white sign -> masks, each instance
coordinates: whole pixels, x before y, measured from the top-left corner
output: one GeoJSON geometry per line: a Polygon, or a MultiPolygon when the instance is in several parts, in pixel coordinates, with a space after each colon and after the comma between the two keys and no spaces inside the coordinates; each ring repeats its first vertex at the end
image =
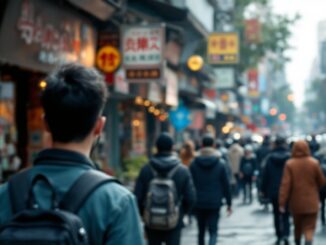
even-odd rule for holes
{"type": "Polygon", "coordinates": [[[162,68],[163,61],[164,59],[163,54],[165,47],[165,30],[163,25],[159,24],[160,25],[132,26],[125,26],[122,30],[122,44],[123,60],[123,64],[126,69],[126,76],[128,81],[152,81],[159,80],[163,77],[162,68]]]}
{"type": "Polygon", "coordinates": [[[148,99],[153,102],[156,103],[160,103],[162,102],[162,98],[161,87],[159,83],[155,83],[153,82],[149,84],[148,99]]]}
{"type": "Polygon", "coordinates": [[[127,83],[125,75],[125,73],[124,69],[120,68],[115,74],[114,87],[114,91],[119,92],[124,94],[128,94],[129,92],[129,83],[127,83]]]}
{"type": "Polygon", "coordinates": [[[227,89],[234,88],[235,84],[235,78],[234,69],[232,68],[217,68],[215,69],[216,81],[216,87],[220,89],[227,89]]]}
{"type": "Polygon", "coordinates": [[[165,74],[166,84],[166,104],[171,105],[169,106],[177,107],[178,105],[178,79],[177,74],[170,69],[166,68],[165,74]]]}

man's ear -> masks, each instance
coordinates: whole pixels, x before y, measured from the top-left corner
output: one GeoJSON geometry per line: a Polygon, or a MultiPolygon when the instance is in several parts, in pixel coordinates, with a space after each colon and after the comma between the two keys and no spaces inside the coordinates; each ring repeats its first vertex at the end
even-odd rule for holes
{"type": "Polygon", "coordinates": [[[45,114],[43,114],[42,118],[43,122],[46,132],[51,133],[49,127],[48,122],[47,122],[45,114]]]}
{"type": "Polygon", "coordinates": [[[96,123],[94,130],[94,134],[95,136],[99,136],[102,132],[104,129],[106,121],[106,117],[102,116],[100,117],[99,117],[96,123]]]}

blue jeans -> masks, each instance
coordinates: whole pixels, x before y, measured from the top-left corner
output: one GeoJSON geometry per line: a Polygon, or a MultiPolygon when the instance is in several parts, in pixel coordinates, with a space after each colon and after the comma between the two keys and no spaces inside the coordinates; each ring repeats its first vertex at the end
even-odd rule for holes
{"type": "Polygon", "coordinates": [[[220,209],[218,208],[216,209],[197,209],[196,212],[199,233],[198,231],[198,244],[200,245],[204,245],[205,243],[205,232],[207,228],[209,232],[209,245],[213,245],[217,244],[218,226],[220,209]]]}

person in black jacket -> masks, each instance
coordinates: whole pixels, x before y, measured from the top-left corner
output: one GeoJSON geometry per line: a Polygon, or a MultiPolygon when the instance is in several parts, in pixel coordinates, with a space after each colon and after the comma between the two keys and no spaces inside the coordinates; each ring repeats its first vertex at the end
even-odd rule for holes
{"type": "Polygon", "coordinates": [[[256,156],[254,153],[253,147],[250,145],[246,145],[245,148],[245,153],[243,157],[242,158],[240,165],[240,178],[242,182],[243,192],[243,203],[244,201],[244,204],[249,197],[249,203],[252,203],[252,187],[253,187],[252,183],[256,180],[257,160],[256,156]]]}
{"type": "Polygon", "coordinates": [[[219,152],[214,149],[214,138],[211,136],[204,136],[202,143],[202,148],[198,157],[196,157],[190,167],[191,174],[192,174],[197,194],[197,201],[195,206],[195,210],[197,217],[198,227],[199,231],[198,236],[198,245],[204,245],[205,231],[207,227],[210,235],[209,245],[217,244],[217,236],[219,215],[223,197],[225,197],[227,202],[227,209],[229,214],[231,214],[231,194],[230,185],[224,160],[219,153],[219,152]]]}
{"type": "Polygon", "coordinates": [[[195,191],[191,175],[187,167],[183,165],[177,155],[173,153],[173,148],[174,142],[170,135],[166,133],[162,133],[156,141],[156,145],[158,153],[153,157],[151,159],[149,163],[143,167],[136,182],[135,193],[138,203],[138,207],[142,216],[144,212],[146,198],[148,191],[150,182],[154,177],[154,170],[161,175],[166,175],[178,165],[180,165],[172,178],[175,183],[178,198],[180,199],[180,214],[178,224],[174,229],[166,231],[156,230],[145,227],[149,245],[159,245],[164,243],[167,245],[179,245],[181,237],[181,230],[183,226],[183,222],[182,222],[184,214],[190,211],[195,202],[195,191]]]}
{"type": "Polygon", "coordinates": [[[289,213],[288,209],[283,215],[279,211],[279,203],[278,199],[279,195],[279,191],[283,174],[283,171],[287,161],[291,156],[286,144],[285,138],[279,137],[275,140],[274,146],[274,150],[268,155],[266,160],[266,164],[263,170],[262,181],[262,191],[261,195],[270,199],[272,203],[273,207],[274,223],[277,240],[276,244],[280,244],[284,240],[285,244],[288,244],[288,238],[290,231],[289,217],[289,213]]]}

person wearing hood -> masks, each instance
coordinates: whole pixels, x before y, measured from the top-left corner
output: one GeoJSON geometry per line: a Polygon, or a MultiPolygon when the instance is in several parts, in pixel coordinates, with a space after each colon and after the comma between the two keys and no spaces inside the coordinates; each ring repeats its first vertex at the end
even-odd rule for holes
{"type": "Polygon", "coordinates": [[[290,153],[286,145],[286,140],[280,137],[275,140],[274,145],[274,150],[268,155],[266,159],[266,163],[262,171],[262,178],[261,195],[265,198],[267,198],[271,201],[273,208],[274,225],[277,238],[276,244],[281,244],[282,240],[283,240],[285,244],[289,244],[288,239],[290,233],[289,212],[287,208],[286,211],[283,215],[279,211],[278,199],[279,195],[279,191],[283,174],[284,168],[286,163],[291,157],[290,153]]]}
{"type": "Polygon", "coordinates": [[[242,180],[243,188],[243,203],[244,201],[244,204],[249,197],[249,203],[252,203],[252,184],[256,177],[255,172],[256,174],[257,166],[257,159],[252,146],[250,145],[246,145],[245,148],[245,153],[243,157],[242,158],[240,165],[240,179],[242,180]]]}
{"type": "Polygon", "coordinates": [[[168,245],[179,245],[181,237],[181,230],[183,226],[183,217],[185,213],[189,213],[195,202],[195,190],[189,169],[181,163],[181,161],[173,151],[174,143],[172,137],[167,133],[162,133],[158,138],[156,142],[157,154],[153,156],[148,164],[143,167],[137,179],[135,189],[135,194],[138,202],[138,206],[141,214],[143,216],[145,208],[146,198],[149,188],[150,183],[156,175],[156,173],[162,176],[166,176],[175,169],[173,176],[171,178],[175,184],[177,195],[180,207],[180,213],[177,226],[171,230],[163,230],[165,231],[150,228],[145,225],[146,234],[148,239],[149,245],[165,244],[168,245]]]}
{"type": "Polygon", "coordinates": [[[279,197],[279,208],[281,212],[285,212],[286,205],[289,201],[289,207],[293,217],[295,229],[295,241],[296,245],[301,244],[301,238],[304,233],[305,245],[311,245],[313,240],[316,224],[319,206],[319,190],[326,184],[326,180],[319,165],[318,161],[311,156],[311,154],[308,143],[305,141],[298,141],[294,143],[292,151],[292,158],[287,161],[282,179],[279,197]]]}
{"type": "Polygon", "coordinates": [[[209,135],[205,135],[202,141],[202,148],[190,167],[190,170],[193,177],[194,183],[197,193],[197,201],[195,207],[195,212],[197,217],[198,227],[198,245],[204,245],[206,228],[208,229],[210,237],[209,242],[210,245],[215,245],[217,241],[218,224],[220,209],[222,205],[222,199],[226,198],[228,214],[231,214],[231,196],[230,185],[226,168],[225,163],[220,153],[214,148],[214,138],[209,135]]]}

